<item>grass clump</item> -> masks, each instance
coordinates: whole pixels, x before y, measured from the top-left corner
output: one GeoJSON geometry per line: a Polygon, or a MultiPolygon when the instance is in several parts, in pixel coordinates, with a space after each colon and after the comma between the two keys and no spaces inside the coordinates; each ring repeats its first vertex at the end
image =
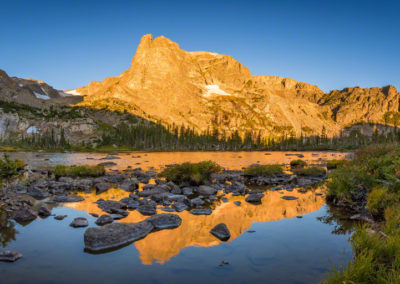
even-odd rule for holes
{"type": "Polygon", "coordinates": [[[325,175],[326,173],[325,169],[320,167],[309,167],[305,168],[300,168],[294,169],[293,173],[299,176],[304,176],[317,177],[321,177],[325,175]]]}
{"type": "Polygon", "coordinates": [[[307,164],[304,160],[298,159],[296,160],[294,160],[290,162],[290,167],[293,168],[303,168],[307,166],[307,164]]]}
{"type": "Polygon", "coordinates": [[[212,161],[204,161],[197,163],[192,163],[188,162],[178,165],[164,169],[158,176],[164,178],[169,181],[179,184],[188,183],[192,185],[201,185],[210,182],[212,174],[220,172],[222,169],[218,164],[212,161]]]}
{"type": "Polygon", "coordinates": [[[373,188],[367,197],[367,207],[369,211],[374,217],[378,219],[382,218],[384,213],[385,209],[391,205],[395,199],[392,193],[389,193],[387,188],[383,186],[378,186],[374,188],[373,188]]]}
{"type": "Polygon", "coordinates": [[[336,169],[346,164],[347,162],[348,164],[348,161],[344,159],[335,159],[328,161],[326,166],[328,170],[336,169]]]}
{"type": "Polygon", "coordinates": [[[95,177],[102,176],[105,174],[105,170],[104,166],[98,165],[91,166],[89,165],[73,166],[57,165],[54,171],[55,176],[58,177],[64,176],[71,177],[95,177]]]}
{"type": "Polygon", "coordinates": [[[4,154],[2,160],[0,157],[0,180],[9,178],[18,174],[18,171],[24,168],[25,165],[23,161],[17,159],[15,160],[11,160],[8,155],[4,154]]]}
{"type": "Polygon", "coordinates": [[[283,169],[280,165],[276,164],[268,165],[262,165],[254,164],[256,165],[252,165],[244,169],[244,175],[249,176],[268,176],[272,175],[279,174],[283,173],[283,169]]]}

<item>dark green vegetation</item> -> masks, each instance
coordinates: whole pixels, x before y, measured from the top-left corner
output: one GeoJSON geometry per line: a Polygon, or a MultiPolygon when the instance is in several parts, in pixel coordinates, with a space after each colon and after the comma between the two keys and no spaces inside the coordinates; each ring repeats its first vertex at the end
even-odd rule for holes
{"type": "Polygon", "coordinates": [[[325,175],[326,173],[325,169],[320,167],[305,167],[303,168],[297,168],[293,170],[293,173],[299,176],[305,176],[320,177],[325,175]]]}
{"type": "Polygon", "coordinates": [[[10,160],[8,156],[5,153],[3,157],[4,158],[0,158],[0,180],[9,178],[18,174],[18,171],[24,168],[25,164],[21,161],[16,159],[17,160],[10,160]]]}
{"type": "Polygon", "coordinates": [[[293,168],[302,168],[306,166],[307,166],[307,164],[304,160],[298,159],[299,160],[294,160],[290,162],[290,167],[293,168]]]}
{"type": "Polygon", "coordinates": [[[280,165],[274,164],[276,165],[262,165],[254,164],[256,165],[252,165],[244,169],[244,175],[249,176],[267,176],[272,175],[279,174],[283,173],[283,169],[280,165]]]}
{"type": "Polygon", "coordinates": [[[336,169],[341,166],[345,165],[348,161],[344,159],[337,160],[336,159],[328,161],[326,166],[328,170],[336,169]]]}
{"type": "Polygon", "coordinates": [[[93,177],[102,176],[105,174],[105,170],[104,166],[95,165],[95,166],[84,165],[78,166],[73,166],[57,165],[54,170],[54,173],[56,177],[66,176],[71,177],[93,177]]]}
{"type": "Polygon", "coordinates": [[[203,161],[198,163],[193,163],[187,162],[179,165],[175,165],[167,168],[162,171],[159,175],[159,177],[162,177],[177,184],[182,184],[187,183],[193,185],[200,185],[205,184],[211,181],[211,175],[214,173],[219,173],[222,169],[219,165],[212,161],[203,161]]]}
{"type": "Polygon", "coordinates": [[[335,204],[359,211],[367,210],[373,217],[377,223],[358,227],[352,237],[351,241],[355,255],[354,260],[345,267],[333,271],[326,281],[328,283],[400,283],[400,206],[399,202],[400,196],[400,147],[396,145],[378,145],[364,148],[356,152],[353,160],[343,165],[329,175],[328,189],[329,199],[335,204]]]}
{"type": "Polygon", "coordinates": [[[275,135],[264,135],[257,130],[240,135],[238,131],[231,133],[222,132],[212,128],[200,133],[191,128],[177,125],[166,125],[159,122],[153,122],[130,114],[124,109],[112,112],[105,107],[101,110],[95,109],[89,109],[82,106],[71,107],[67,106],[51,107],[42,109],[16,103],[0,101],[0,109],[7,113],[16,113],[21,117],[31,120],[44,121],[48,122],[58,120],[65,122],[77,121],[78,118],[84,121],[90,118],[94,122],[97,129],[90,142],[77,139],[73,140],[65,135],[63,127],[49,127],[37,134],[15,133],[8,138],[0,141],[0,147],[12,147],[35,150],[40,149],[55,151],[67,150],[84,151],[106,151],[111,149],[158,151],[207,151],[211,150],[222,151],[279,150],[350,150],[376,143],[400,141],[400,133],[397,129],[396,124],[400,117],[399,113],[385,113],[385,125],[362,123],[358,126],[367,125],[374,128],[372,136],[364,135],[362,130],[356,127],[352,130],[346,130],[347,134],[342,133],[339,137],[328,138],[324,128],[321,133],[312,133],[305,126],[300,136],[296,136],[291,128],[281,127],[274,129],[275,135]],[[112,116],[112,119],[103,121],[102,118],[112,116]],[[386,131],[377,131],[383,127],[386,131]],[[114,125],[108,124],[114,120],[114,125]]]}

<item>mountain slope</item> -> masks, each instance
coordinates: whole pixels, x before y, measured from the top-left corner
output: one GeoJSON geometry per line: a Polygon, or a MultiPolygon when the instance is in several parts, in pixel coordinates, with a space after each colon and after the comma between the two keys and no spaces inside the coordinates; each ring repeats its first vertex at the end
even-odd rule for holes
{"type": "Polygon", "coordinates": [[[324,94],[318,87],[290,79],[273,76],[253,76],[248,69],[230,56],[207,52],[188,52],[180,49],[178,44],[164,37],[154,38],[150,35],[145,35],[140,42],[130,68],[117,77],[110,77],[101,82],[92,82],[86,87],[75,89],[77,93],[85,96],[81,105],[92,107],[106,107],[110,109],[123,109],[129,112],[168,124],[182,124],[200,131],[215,129],[229,134],[237,130],[242,133],[249,131],[280,135],[284,132],[298,135],[305,130],[311,133],[320,134],[323,127],[331,129],[331,133],[336,133],[340,130],[331,118],[331,111],[329,107],[321,106],[316,103],[324,94]]]}

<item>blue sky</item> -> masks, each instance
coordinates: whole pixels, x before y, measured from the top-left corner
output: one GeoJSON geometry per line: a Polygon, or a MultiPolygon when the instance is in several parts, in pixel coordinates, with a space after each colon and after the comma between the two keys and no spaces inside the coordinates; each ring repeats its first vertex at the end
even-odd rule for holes
{"type": "Polygon", "coordinates": [[[0,69],[4,69],[9,75],[43,80],[59,89],[69,89],[85,85],[94,80],[102,80],[106,77],[118,75],[128,68],[142,35],[150,33],[156,36],[163,35],[179,43],[180,47],[188,51],[201,50],[229,54],[249,68],[252,74],[278,75],[317,85],[325,91],[352,86],[372,87],[393,84],[400,90],[400,1],[341,0],[295,1],[161,1],[112,1],[2,0],[0,11],[0,69]]]}

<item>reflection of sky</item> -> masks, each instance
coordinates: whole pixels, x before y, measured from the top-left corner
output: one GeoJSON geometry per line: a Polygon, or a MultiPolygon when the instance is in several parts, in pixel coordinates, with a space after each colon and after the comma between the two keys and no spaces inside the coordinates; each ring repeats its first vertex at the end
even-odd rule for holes
{"type": "MultiPolygon", "coordinates": [[[[17,225],[18,234],[17,240],[10,243],[7,248],[23,253],[24,258],[11,265],[0,263],[0,273],[4,279],[29,283],[51,282],[57,279],[57,283],[87,282],[94,283],[107,283],[135,281],[135,283],[223,283],[248,283],[252,281],[259,283],[315,283],[334,265],[345,264],[352,257],[350,244],[346,240],[349,235],[332,235],[333,226],[318,221],[317,217],[326,215],[326,208],[324,205],[321,209],[305,215],[302,219],[290,218],[267,222],[255,222],[250,227],[255,233],[244,233],[229,242],[209,247],[186,247],[164,264],[142,265],[140,241],[116,251],[98,255],[83,253],[83,234],[85,229],[74,229],[67,225],[76,217],[87,217],[92,226],[96,219],[83,212],[63,207],[54,209],[53,213],[58,215],[65,214],[69,216],[63,221],[57,221],[50,217],[40,222],[36,221],[25,227],[17,225]],[[224,259],[231,264],[221,267],[217,266],[224,259]]],[[[174,230],[164,230],[165,234],[158,238],[161,245],[164,236],[174,232],[174,230]]],[[[181,235],[182,239],[191,236],[181,235]]],[[[152,235],[151,233],[143,242],[152,235]]]]}

